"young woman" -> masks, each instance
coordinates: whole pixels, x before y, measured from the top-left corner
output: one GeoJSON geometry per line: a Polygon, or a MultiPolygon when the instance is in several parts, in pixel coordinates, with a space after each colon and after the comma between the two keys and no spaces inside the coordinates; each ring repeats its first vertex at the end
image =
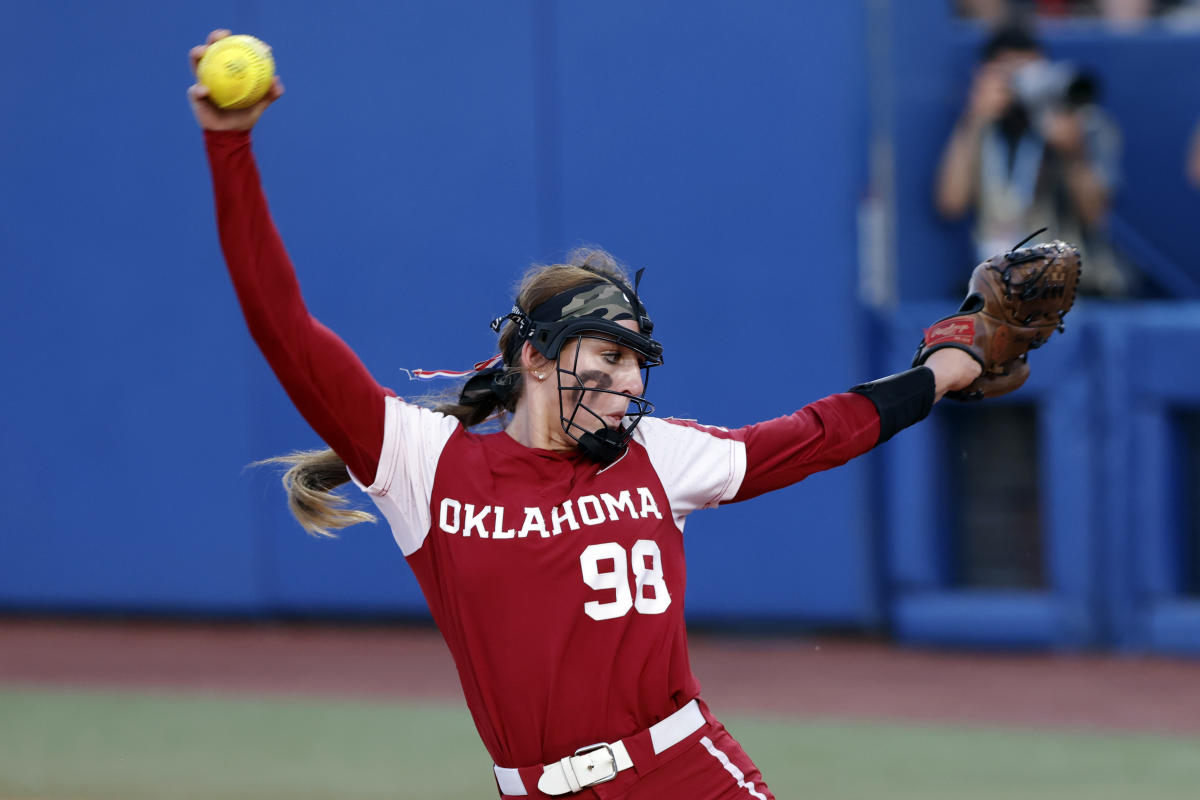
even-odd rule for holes
{"type": "MultiPolygon", "coordinates": [[[[344,526],[370,516],[338,505],[328,490],[352,479],[384,513],[454,657],[470,712],[491,758],[502,797],[656,798],[771,798],[760,772],[702,702],[689,666],[682,606],[685,582],[682,530],[691,510],[748,499],[859,455],[925,415],[942,392],[968,385],[979,373],[977,362],[960,350],[939,350],[922,367],[818,401],[786,417],[731,431],[652,417],[644,395],[647,371],[661,362],[662,348],[636,290],[606,254],[595,250],[529,273],[510,312],[495,321],[503,362],[470,378],[455,405],[431,410],[407,403],[379,385],[342,341],[308,314],[284,247],[270,218],[251,151],[249,130],[284,89],[277,79],[266,99],[251,109],[223,112],[208,102],[203,86],[188,91],[210,155],[221,243],[250,331],[298,409],[332,450],[291,456],[287,482],[293,512],[314,533],[344,526]],[[471,427],[503,411],[504,430],[482,434],[471,427]]],[[[205,49],[192,49],[193,67],[205,49]]],[[[216,30],[208,44],[229,33],[216,30]]]]}

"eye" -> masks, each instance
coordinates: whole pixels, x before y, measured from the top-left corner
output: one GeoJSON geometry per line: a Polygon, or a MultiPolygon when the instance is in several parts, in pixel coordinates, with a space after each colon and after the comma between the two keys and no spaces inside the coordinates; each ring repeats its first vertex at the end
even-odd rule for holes
{"type": "Polygon", "coordinates": [[[622,360],[622,355],[620,351],[614,350],[607,350],[602,353],[602,357],[609,365],[619,365],[622,360]]]}

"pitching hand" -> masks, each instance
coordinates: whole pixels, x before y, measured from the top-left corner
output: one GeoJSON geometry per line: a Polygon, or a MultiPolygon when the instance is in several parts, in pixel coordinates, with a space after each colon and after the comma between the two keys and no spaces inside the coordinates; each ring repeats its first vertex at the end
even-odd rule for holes
{"type": "MultiPolygon", "coordinates": [[[[249,130],[254,126],[266,108],[284,93],[284,87],[279,76],[275,76],[265,96],[255,105],[242,109],[221,109],[208,100],[209,89],[198,82],[189,87],[187,92],[194,115],[201,128],[208,130],[249,130]]],[[[194,77],[199,62],[208,47],[217,41],[230,35],[230,30],[218,29],[209,34],[204,45],[193,47],[189,53],[191,68],[194,77]]]]}

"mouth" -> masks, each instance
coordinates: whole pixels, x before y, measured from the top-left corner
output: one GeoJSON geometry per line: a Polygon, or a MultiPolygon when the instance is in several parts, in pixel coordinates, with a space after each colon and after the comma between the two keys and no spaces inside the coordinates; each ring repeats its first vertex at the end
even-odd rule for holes
{"type": "Polygon", "coordinates": [[[622,426],[625,414],[616,413],[614,414],[606,414],[602,416],[606,426],[610,428],[617,429],[621,428],[622,426]]]}

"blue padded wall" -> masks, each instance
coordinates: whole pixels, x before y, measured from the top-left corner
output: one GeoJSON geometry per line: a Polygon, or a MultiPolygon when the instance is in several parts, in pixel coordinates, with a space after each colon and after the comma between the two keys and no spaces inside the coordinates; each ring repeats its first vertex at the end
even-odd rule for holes
{"type": "Polygon", "coordinates": [[[1200,377],[1187,367],[1200,357],[1200,304],[1146,304],[1107,311],[1102,362],[1128,364],[1108,378],[1111,399],[1109,421],[1112,445],[1106,466],[1114,491],[1107,495],[1105,536],[1109,574],[1112,580],[1106,599],[1113,621],[1114,642],[1122,648],[1196,655],[1200,652],[1200,600],[1185,583],[1185,519],[1181,509],[1190,499],[1180,495],[1182,483],[1177,471],[1184,461],[1177,452],[1185,438],[1176,426],[1175,410],[1200,410],[1200,377]]]}
{"type": "MultiPolygon", "coordinates": [[[[732,427],[790,412],[807,401],[906,366],[921,326],[947,313],[970,269],[965,225],[941,223],[931,212],[932,170],[964,95],[981,32],[951,19],[943,4],[698,2],[679,7],[622,0],[593,6],[537,0],[350,5],[243,0],[189,8],[126,0],[100,6],[9,5],[5,21],[28,34],[0,53],[3,74],[31,76],[0,85],[0,100],[18,123],[0,126],[0,330],[7,343],[1,485],[9,516],[0,533],[0,608],[259,614],[424,614],[424,600],[384,526],[363,526],[332,542],[308,539],[289,517],[272,473],[244,468],[253,459],[320,444],[284,396],[245,332],[216,242],[205,158],[184,98],[187,49],[217,25],[257,33],[272,42],[288,91],[254,134],[270,202],[314,312],[347,340],[381,381],[404,394],[425,392],[400,370],[415,367],[463,368],[495,351],[487,321],[505,308],[524,266],[594,242],[647,273],[643,286],[668,352],[650,387],[659,412],[732,427]],[[869,194],[868,129],[883,107],[894,150],[898,308],[868,317],[857,298],[856,213],[869,194]],[[46,60],[36,51],[49,39],[73,58],[46,60]],[[889,46],[873,65],[869,52],[881,30],[889,46]]],[[[1072,312],[1071,334],[1035,356],[1031,385],[1008,402],[1037,404],[1045,463],[1048,591],[1018,594],[953,592],[946,579],[940,418],[901,434],[879,452],[766,498],[694,516],[688,526],[690,616],[696,620],[762,620],[894,630],[904,641],[1197,651],[1198,611],[1176,580],[1179,495],[1174,479],[1172,411],[1198,402],[1185,365],[1200,355],[1193,308],[1151,304],[1113,308],[1089,303],[1072,312]]],[[[1200,280],[1188,256],[1200,195],[1183,183],[1182,159],[1200,101],[1200,86],[1169,78],[1197,71],[1196,35],[1153,30],[1118,37],[1076,26],[1045,31],[1052,53],[1096,68],[1107,85],[1106,103],[1126,131],[1126,164],[1114,229],[1182,297],[1200,280]]]]}

